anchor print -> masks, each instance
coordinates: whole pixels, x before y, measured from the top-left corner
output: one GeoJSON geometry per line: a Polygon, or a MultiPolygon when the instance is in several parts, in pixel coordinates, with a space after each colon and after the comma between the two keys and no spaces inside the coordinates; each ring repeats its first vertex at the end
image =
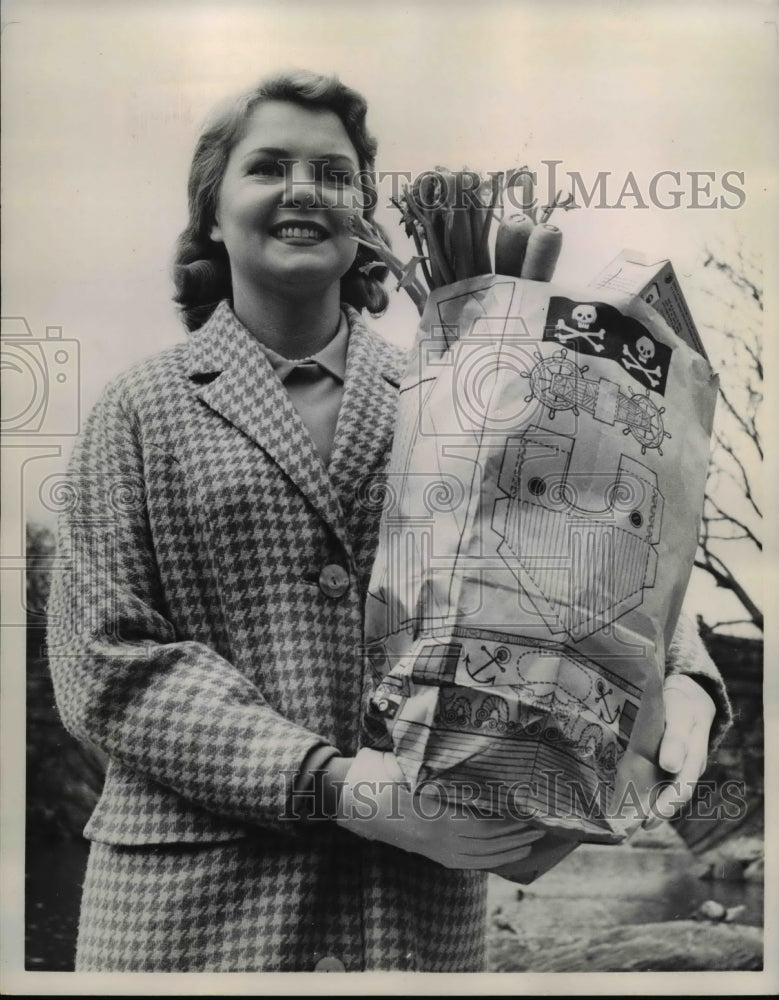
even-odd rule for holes
{"type": "Polygon", "coordinates": [[[471,668],[470,656],[466,655],[465,660],[466,668],[471,678],[483,684],[494,684],[498,676],[506,673],[506,665],[511,661],[511,651],[505,646],[497,646],[494,653],[482,644],[480,649],[487,655],[488,659],[473,670],[471,668]],[[485,676],[485,671],[495,667],[499,668],[489,674],[485,676]]]}
{"type": "Polygon", "coordinates": [[[614,724],[619,718],[621,711],[621,707],[619,704],[614,711],[610,711],[606,696],[613,694],[613,688],[609,687],[606,691],[605,684],[601,679],[596,682],[596,688],[598,695],[595,703],[602,702],[604,707],[599,708],[599,717],[609,724],[614,724]]]}

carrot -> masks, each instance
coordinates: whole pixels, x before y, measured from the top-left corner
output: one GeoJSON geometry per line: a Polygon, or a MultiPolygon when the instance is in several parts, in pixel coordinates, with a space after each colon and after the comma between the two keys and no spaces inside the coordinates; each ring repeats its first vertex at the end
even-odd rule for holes
{"type": "Polygon", "coordinates": [[[528,242],[534,227],[530,218],[523,214],[515,213],[502,219],[498,226],[496,237],[495,254],[495,273],[517,277],[521,277],[528,242]]]}
{"type": "Polygon", "coordinates": [[[536,225],[530,235],[521,274],[522,278],[540,281],[551,281],[562,246],[562,233],[558,227],[548,223],[536,225]]]}

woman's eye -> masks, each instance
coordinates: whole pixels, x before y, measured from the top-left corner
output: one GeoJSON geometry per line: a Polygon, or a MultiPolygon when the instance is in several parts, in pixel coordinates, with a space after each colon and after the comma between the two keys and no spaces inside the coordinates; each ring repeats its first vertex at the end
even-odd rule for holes
{"type": "Polygon", "coordinates": [[[274,178],[282,177],[284,174],[284,169],[282,164],[276,161],[261,161],[250,166],[249,173],[252,175],[261,177],[274,178]]]}
{"type": "Polygon", "coordinates": [[[330,165],[325,161],[317,172],[318,176],[322,183],[337,186],[344,186],[352,182],[352,172],[347,167],[341,166],[330,165]]]}
{"type": "MultiPolygon", "coordinates": [[[[348,166],[333,164],[326,160],[312,160],[307,164],[306,173],[317,183],[325,185],[342,187],[354,182],[354,172],[348,166]]],[[[289,160],[260,160],[250,166],[247,172],[251,176],[261,179],[278,180],[288,176],[292,177],[295,166],[295,161],[289,160]]]]}

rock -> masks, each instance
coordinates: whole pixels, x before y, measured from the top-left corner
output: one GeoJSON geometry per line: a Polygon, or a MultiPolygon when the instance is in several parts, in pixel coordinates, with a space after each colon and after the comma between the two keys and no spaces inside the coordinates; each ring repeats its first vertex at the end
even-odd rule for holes
{"type": "Polygon", "coordinates": [[[500,931],[506,930],[516,936],[519,936],[519,933],[515,926],[503,914],[503,906],[497,905],[492,911],[491,915],[493,928],[500,931]]]}
{"type": "Polygon", "coordinates": [[[706,900],[698,907],[693,916],[697,918],[713,921],[723,920],[726,915],[726,908],[719,902],[712,900],[706,900]]]}
{"type": "Polygon", "coordinates": [[[745,904],[741,904],[727,909],[724,918],[725,922],[736,922],[746,910],[745,904]]]}
{"type": "Polygon", "coordinates": [[[740,881],[746,879],[746,872],[751,869],[749,881],[763,881],[763,862],[764,840],[762,836],[735,836],[724,843],[702,855],[701,860],[704,865],[704,872],[701,877],[708,880],[735,880],[740,881]]]}
{"type": "Polygon", "coordinates": [[[707,881],[714,881],[718,880],[727,881],[742,881],[744,876],[744,865],[741,861],[731,858],[720,857],[708,859],[704,870],[700,877],[707,881]]]}
{"type": "Polygon", "coordinates": [[[723,845],[722,851],[728,856],[741,861],[746,864],[763,857],[764,849],[764,841],[762,837],[750,836],[736,836],[723,845]]]}
{"type": "Polygon", "coordinates": [[[764,880],[764,859],[761,857],[748,865],[743,872],[743,877],[744,881],[762,884],[764,880]]]}
{"type": "Polygon", "coordinates": [[[762,930],[748,925],[704,922],[688,920],[617,927],[591,934],[581,934],[571,942],[551,943],[539,951],[532,952],[508,938],[492,946],[490,954],[490,971],[559,972],[728,971],[755,971],[763,968],[762,930]]]}

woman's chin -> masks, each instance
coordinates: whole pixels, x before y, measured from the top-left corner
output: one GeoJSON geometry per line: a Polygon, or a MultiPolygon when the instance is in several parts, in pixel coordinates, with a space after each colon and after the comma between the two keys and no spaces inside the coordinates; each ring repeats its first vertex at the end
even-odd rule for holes
{"type": "Polygon", "coordinates": [[[330,285],[338,284],[353,263],[334,254],[317,252],[320,248],[306,248],[285,247],[285,253],[266,263],[254,284],[260,287],[282,287],[297,297],[305,295],[307,290],[314,291],[326,290],[330,285]]]}

